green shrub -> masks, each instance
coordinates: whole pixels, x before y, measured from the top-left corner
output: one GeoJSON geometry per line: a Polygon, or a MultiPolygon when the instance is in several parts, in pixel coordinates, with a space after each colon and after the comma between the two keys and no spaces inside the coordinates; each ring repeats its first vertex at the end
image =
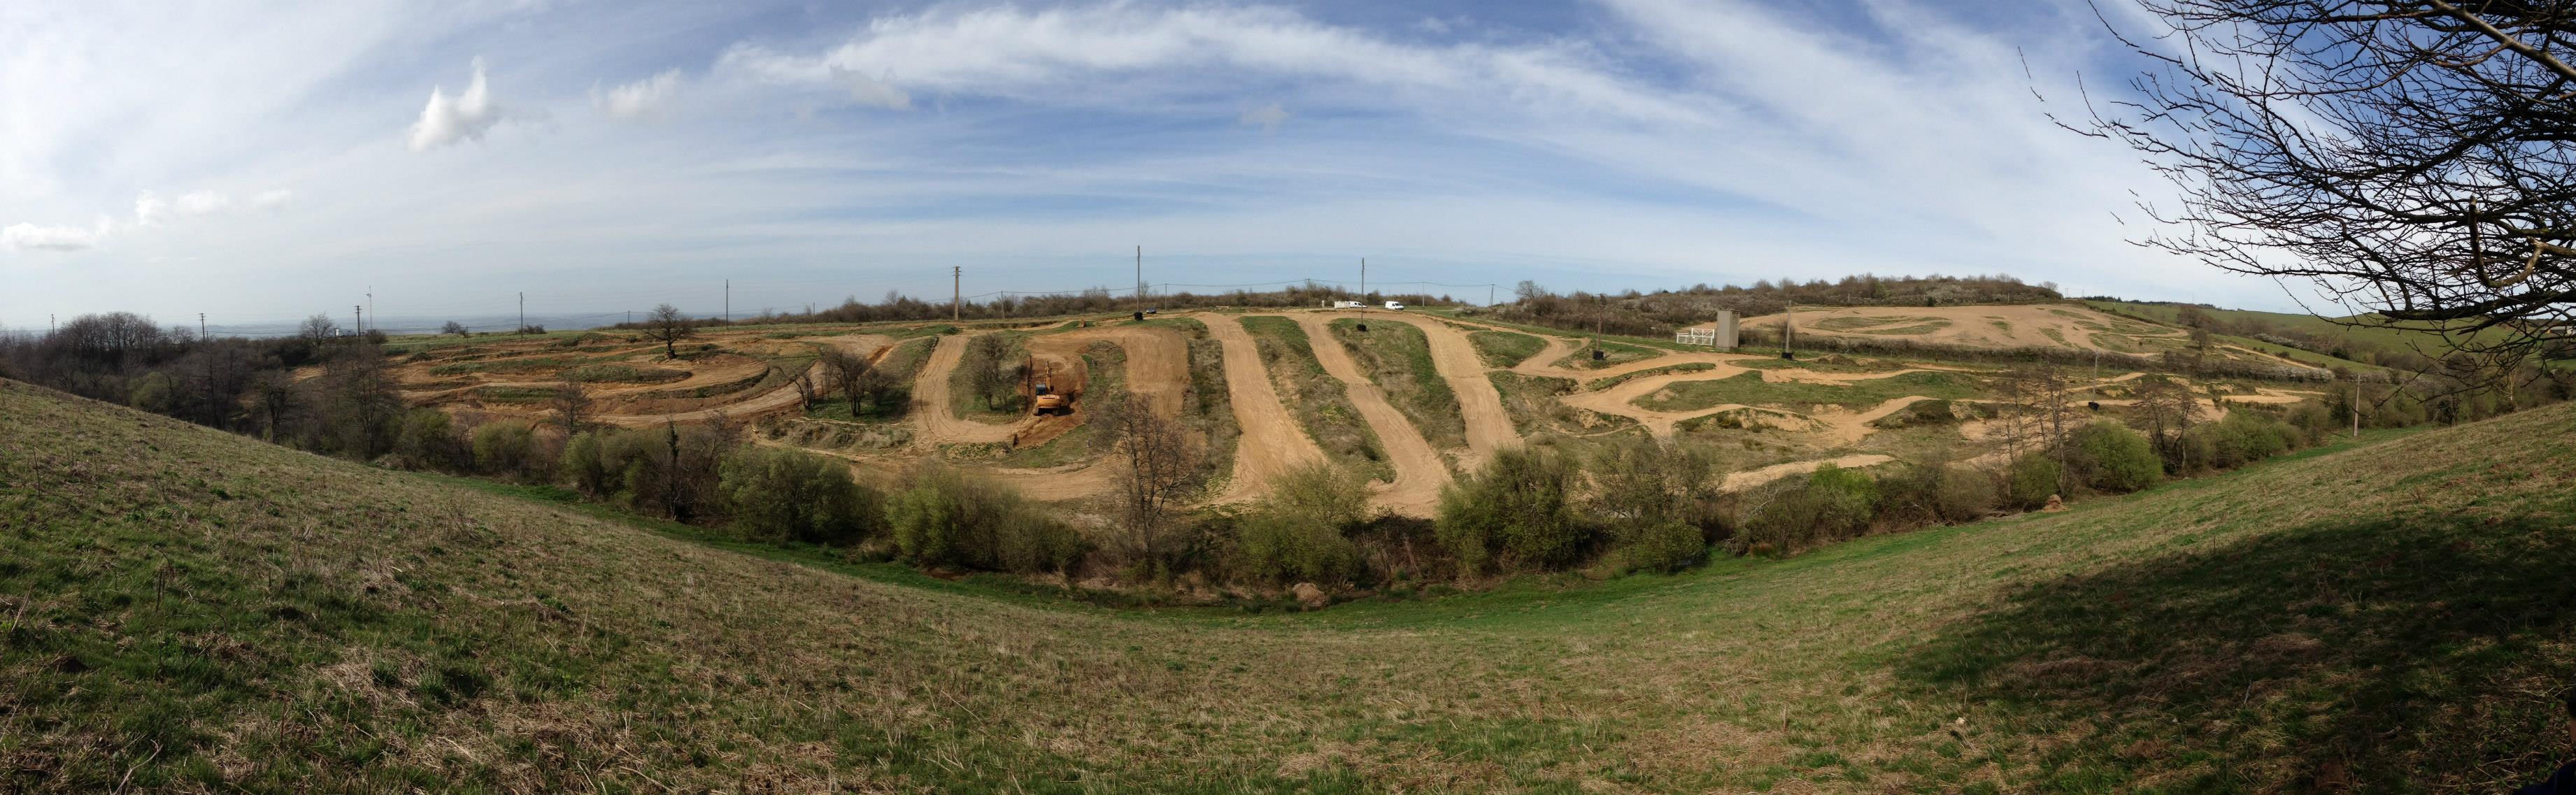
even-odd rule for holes
{"type": "Polygon", "coordinates": [[[789,449],[753,446],[740,449],[722,463],[720,489],[739,533],[754,540],[799,542],[839,546],[853,544],[876,532],[882,519],[881,495],[855,482],[846,464],[826,457],[789,449]]]}
{"type": "Polygon", "coordinates": [[[1750,501],[1742,540],[1749,548],[1767,548],[1785,553],[1822,543],[1854,537],[1868,531],[1878,497],[1878,486],[1867,474],[1826,463],[1804,479],[1787,479],[1772,486],[1750,501]]]}
{"type": "Polygon", "coordinates": [[[1329,584],[1350,581],[1360,572],[1360,552],[1346,534],[1365,519],[1368,493],[1359,477],[1323,461],[1290,471],[1277,480],[1268,499],[1245,514],[1238,526],[1232,568],[1246,579],[1279,583],[1303,581],[1329,584]]]}
{"type": "Polygon", "coordinates": [[[515,477],[528,473],[536,459],[537,447],[533,429],[525,424],[513,422],[492,422],[476,428],[472,435],[472,451],[476,468],[485,474],[515,477]]]}
{"type": "Polygon", "coordinates": [[[622,472],[608,467],[603,456],[602,436],[612,435],[615,431],[584,431],[567,439],[559,465],[562,477],[580,491],[592,497],[603,497],[613,491],[616,484],[614,478],[622,472]]]}
{"type": "Polygon", "coordinates": [[[1575,519],[1570,498],[1572,470],[1562,457],[1541,449],[1519,448],[1502,451],[1476,474],[1445,487],[1440,497],[1435,534],[1465,573],[1555,568],[1572,562],[1589,540],[1589,534],[1575,519]]]}
{"type": "Polygon", "coordinates": [[[899,554],[921,566],[943,565],[1024,573],[1068,570],[1090,551],[1091,544],[1072,529],[1005,487],[942,468],[929,468],[916,472],[909,487],[886,500],[885,515],[899,554]]]}
{"type": "Polygon", "coordinates": [[[2070,463],[2086,486],[2102,491],[2118,493],[2133,491],[2151,486],[2162,478],[2162,462],[2145,436],[2115,422],[2099,421],[2078,429],[2070,438],[2070,463]]]}
{"type": "Polygon", "coordinates": [[[2043,507],[2051,495],[2062,495],[2063,466],[2046,452],[2035,451],[2023,455],[2012,462],[2007,473],[2007,500],[2013,507],[2029,510],[2043,507]]]}
{"type": "Polygon", "coordinates": [[[128,393],[128,405],[141,410],[166,415],[175,413],[181,398],[179,383],[167,373],[153,370],[134,382],[128,393]]]}
{"type": "Polygon", "coordinates": [[[395,451],[409,467],[452,472],[470,469],[469,452],[457,437],[452,418],[445,412],[429,408],[406,411],[395,444],[395,451]]]}
{"type": "Polygon", "coordinates": [[[1996,508],[1998,492],[1994,477],[1985,471],[1965,466],[1948,466],[1940,469],[1934,501],[1940,517],[1946,521],[1963,522],[1981,518],[1996,508]]]}
{"type": "Polygon", "coordinates": [[[1593,460],[1589,471],[1598,487],[1589,514],[1603,518],[1617,554],[1622,558],[1622,568],[1672,571],[1696,564],[1706,556],[1705,532],[1695,523],[1704,518],[1702,507],[1713,495],[1710,474],[1714,464],[1703,451],[1634,436],[1609,447],[1593,460]]]}

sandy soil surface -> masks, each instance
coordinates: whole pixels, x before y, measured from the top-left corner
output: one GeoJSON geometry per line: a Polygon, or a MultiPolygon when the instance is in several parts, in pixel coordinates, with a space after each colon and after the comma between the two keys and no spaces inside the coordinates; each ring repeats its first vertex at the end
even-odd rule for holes
{"type": "Polygon", "coordinates": [[[1487,376],[1487,370],[1466,333],[1436,319],[1394,312],[1367,314],[1373,318],[1389,318],[1412,325],[1424,331],[1436,370],[1450,385],[1459,402],[1471,454],[1460,462],[1471,469],[1505,448],[1518,445],[1520,440],[1498,391],[1487,376]]]}
{"type": "Polygon", "coordinates": [[[1417,428],[1386,400],[1382,392],[1333,337],[1328,326],[1334,316],[1315,312],[1299,312],[1292,315],[1304,330],[1315,355],[1327,374],[1343,382],[1350,402],[1377,435],[1396,472],[1395,481],[1379,487],[1377,502],[1387,509],[1404,515],[1429,516],[1435,511],[1439,490],[1452,480],[1446,464],[1417,428]]]}
{"type": "Polygon", "coordinates": [[[954,334],[940,338],[915,380],[912,392],[912,420],[917,427],[916,443],[926,446],[960,443],[1000,443],[1010,441],[1019,430],[1021,423],[993,424],[964,419],[953,413],[950,392],[950,377],[960,363],[971,334],[954,334]]]}
{"type": "Polygon", "coordinates": [[[1231,405],[1242,434],[1237,446],[1233,471],[1227,490],[1212,501],[1219,503],[1246,502],[1267,492],[1272,481],[1289,470],[1325,460],[1322,452],[1283,405],[1260,357],[1255,341],[1234,315],[1204,314],[1195,316],[1220,344],[1231,405]]]}
{"type": "Polygon", "coordinates": [[[1876,465],[1893,460],[1891,456],[1876,454],[1852,454],[1830,459],[1782,463],[1756,469],[1729,473],[1721,484],[1723,491],[1740,491],[1790,476],[1807,474],[1829,463],[1841,468],[1856,468],[1876,465]]]}
{"type": "MultiPolygon", "coordinates": [[[[2052,305],[1987,305],[1932,307],[1823,307],[1795,309],[1797,335],[1906,340],[1952,345],[1995,348],[2060,347],[2102,350],[2092,339],[2093,330],[2079,326],[2079,319],[2107,327],[2146,325],[2114,317],[2083,306],[2052,305]],[[1874,325],[1825,328],[1821,324],[1838,320],[1844,323],[1870,322],[1874,325]],[[1896,331],[1927,326],[1939,327],[1911,333],[1868,333],[1874,331],[1896,331]],[[2057,330],[2059,337],[2050,337],[2044,330],[2057,330]]],[[[1743,320],[1744,327],[1778,331],[1785,315],[1775,314],[1743,320]]],[[[2175,328],[2156,333],[2125,335],[2139,338],[2182,337],[2187,333],[2175,328]]]]}

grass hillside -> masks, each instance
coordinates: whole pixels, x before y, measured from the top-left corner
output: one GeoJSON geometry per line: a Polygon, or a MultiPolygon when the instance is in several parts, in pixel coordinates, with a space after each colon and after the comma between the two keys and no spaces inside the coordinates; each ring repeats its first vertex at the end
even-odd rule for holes
{"type": "Polygon", "coordinates": [[[748,554],[570,507],[292,452],[156,417],[1,381],[0,388],[0,665],[0,791],[946,791],[1969,792],[2482,791],[2545,771],[2566,741],[2551,698],[2575,668],[2576,412],[2565,405],[2448,430],[2383,436],[2053,513],[1855,541],[1784,561],[1733,559],[1682,576],[1522,581],[1492,592],[1427,601],[1371,600],[1296,616],[1117,612],[866,567],[748,554]]]}

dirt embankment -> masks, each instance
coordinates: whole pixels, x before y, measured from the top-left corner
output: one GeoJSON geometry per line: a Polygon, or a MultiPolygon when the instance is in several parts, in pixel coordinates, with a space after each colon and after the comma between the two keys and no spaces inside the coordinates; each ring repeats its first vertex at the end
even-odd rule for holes
{"type": "Polygon", "coordinates": [[[1333,337],[1327,324],[1334,317],[1324,313],[1302,312],[1291,315],[1305,332],[1315,356],[1328,375],[1343,383],[1350,402],[1378,437],[1396,473],[1394,482],[1380,486],[1376,502],[1389,510],[1405,515],[1428,516],[1434,512],[1440,489],[1452,480],[1445,461],[1403,414],[1391,405],[1376,385],[1333,337]]]}
{"type": "Polygon", "coordinates": [[[1322,451],[1305,433],[1281,401],[1260,356],[1254,338],[1241,325],[1236,315],[1196,315],[1221,347],[1231,405],[1242,436],[1237,446],[1232,478],[1226,491],[1212,501],[1220,503],[1246,502],[1267,492],[1274,480],[1291,469],[1326,460],[1322,451]]]}
{"type": "Polygon", "coordinates": [[[1518,445],[1520,440],[1498,391],[1487,376],[1487,369],[1466,332],[1439,320],[1400,312],[1353,315],[1408,323],[1422,330],[1427,338],[1435,369],[1449,385],[1458,402],[1465,426],[1470,455],[1460,463],[1473,468],[1505,448],[1518,445]]]}

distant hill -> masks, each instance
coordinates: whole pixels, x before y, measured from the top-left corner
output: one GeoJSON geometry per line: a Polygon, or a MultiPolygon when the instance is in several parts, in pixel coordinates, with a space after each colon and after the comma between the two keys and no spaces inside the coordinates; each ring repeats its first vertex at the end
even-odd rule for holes
{"type": "MultiPolygon", "coordinates": [[[[2434,332],[2379,326],[2367,322],[2371,316],[2332,319],[2306,314],[2218,308],[2191,304],[2085,299],[2084,304],[2109,312],[2174,325],[2187,325],[2194,314],[2208,319],[2214,331],[2356,362],[2394,366],[2421,364],[2423,359],[2438,358],[2450,349],[2450,343],[2434,332]]],[[[2508,333],[2498,328],[2479,333],[2482,340],[2500,340],[2508,333]]]]}
{"type": "Polygon", "coordinates": [[[1783,561],[1741,557],[1676,577],[1535,579],[1488,593],[1421,601],[1395,594],[1302,616],[1118,612],[855,564],[785,562],[704,545],[679,530],[288,450],[147,414],[0,380],[0,663],[0,791],[1012,791],[1062,789],[1181,792],[1426,790],[1955,791],[1993,780],[2076,782],[2089,789],[2299,790],[2328,775],[2357,791],[2492,789],[2545,772],[2566,739],[2552,696],[2576,662],[2576,585],[2562,565],[2576,555],[2576,408],[2560,406],[2004,520],[1854,541],[1783,561]]]}

